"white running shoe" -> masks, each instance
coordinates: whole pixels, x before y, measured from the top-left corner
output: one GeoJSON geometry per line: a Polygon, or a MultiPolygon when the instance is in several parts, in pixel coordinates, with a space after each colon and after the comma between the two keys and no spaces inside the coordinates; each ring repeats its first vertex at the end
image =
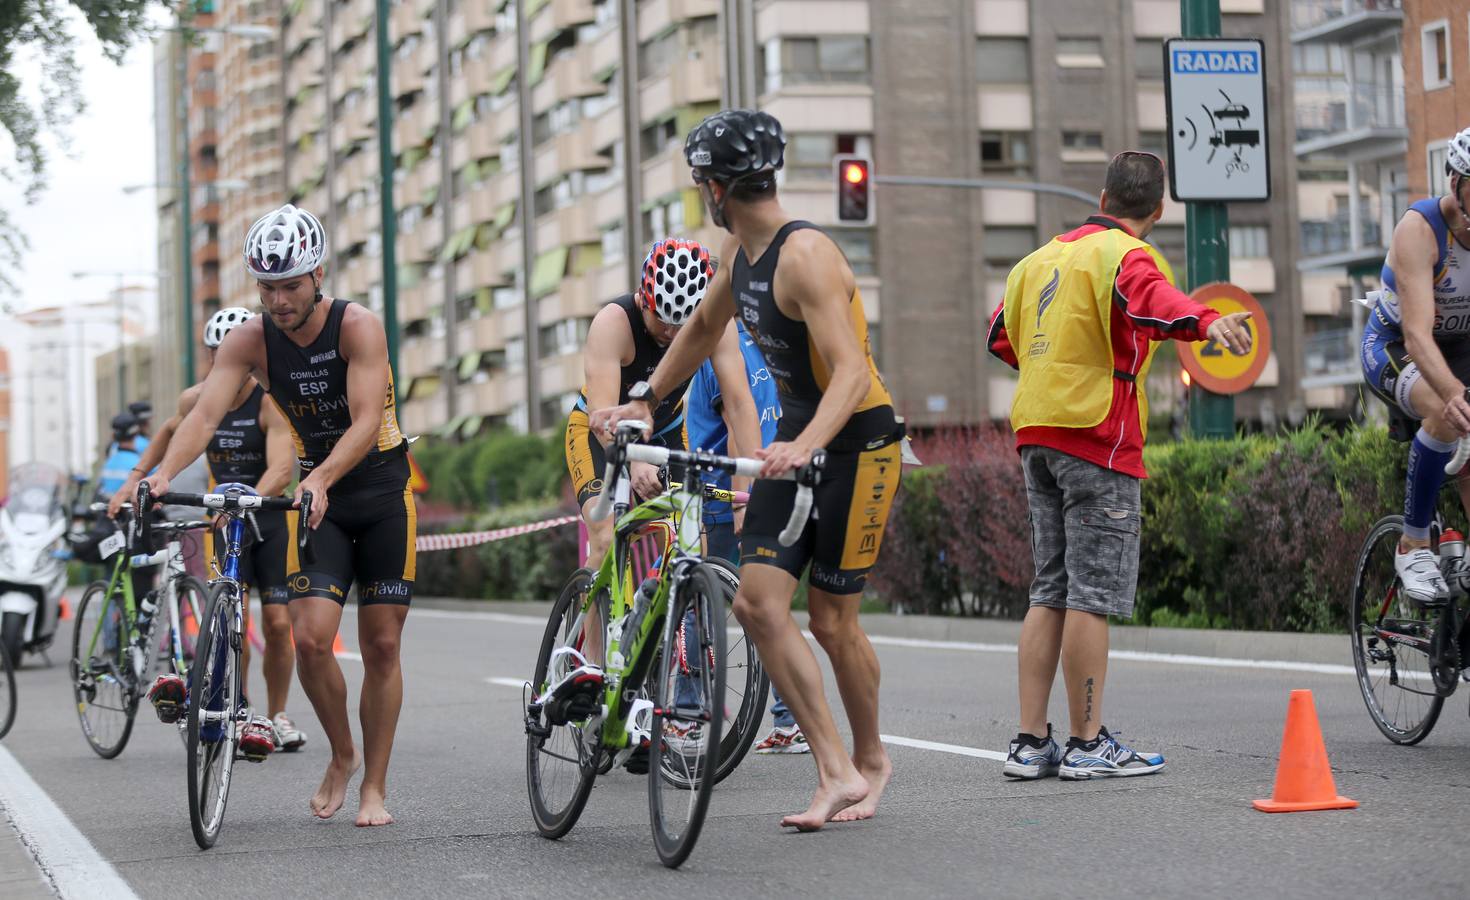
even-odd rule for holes
{"type": "Polygon", "coordinates": [[[293,752],[301,748],[307,741],[307,736],[298,728],[284,711],[277,714],[271,722],[276,749],[288,752],[293,752]]]}
{"type": "Polygon", "coordinates": [[[1427,547],[1422,547],[1406,552],[1396,552],[1394,561],[1396,572],[1405,595],[1412,601],[1425,606],[1438,606],[1447,602],[1449,595],[1448,586],[1439,568],[1437,555],[1427,547]]]}

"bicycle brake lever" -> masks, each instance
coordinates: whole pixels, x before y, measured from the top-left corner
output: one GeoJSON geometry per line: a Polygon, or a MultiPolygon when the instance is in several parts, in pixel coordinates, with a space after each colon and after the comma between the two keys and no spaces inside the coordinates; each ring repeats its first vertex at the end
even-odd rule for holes
{"type": "Polygon", "coordinates": [[[260,530],[253,510],[244,510],[244,515],[251,528],[257,542],[263,544],[264,540],[263,536],[260,530]]]}

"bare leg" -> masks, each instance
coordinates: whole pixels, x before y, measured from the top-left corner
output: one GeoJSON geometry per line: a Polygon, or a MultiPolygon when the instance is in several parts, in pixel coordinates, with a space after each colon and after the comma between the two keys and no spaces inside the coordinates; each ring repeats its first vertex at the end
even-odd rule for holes
{"type": "Polygon", "coordinates": [[[875,652],[858,619],[860,596],[840,596],[813,589],[809,591],[810,630],[830,659],[854,739],[853,764],[871,786],[867,798],[831,816],[833,821],[855,821],[873,817],[883,792],[892,776],[892,764],[880,738],[878,708],[881,668],[875,652]]]}
{"type": "Polygon", "coordinates": [[[409,609],[408,605],[375,604],[359,607],[359,645],[363,657],[364,673],[360,710],[365,756],[365,772],[360,794],[360,809],[355,823],[359,826],[391,825],[394,820],[385,808],[387,772],[403,696],[402,674],[399,655],[402,629],[409,609]]]}
{"type": "Polygon", "coordinates": [[[1074,609],[1066,612],[1061,644],[1061,659],[1068,697],[1072,736],[1090,741],[1097,736],[1102,722],[1103,689],[1107,666],[1109,641],[1107,617],[1074,609]]]}
{"type": "Polygon", "coordinates": [[[310,801],[311,811],[320,818],[330,818],[343,805],[349,780],[362,763],[353,742],[346,706],[346,687],[344,678],[332,650],[342,614],[342,605],[319,596],[293,599],[288,607],[294,636],[301,683],[326,734],[332,754],[321,785],[310,801]]]}
{"type": "Polygon", "coordinates": [[[1019,728],[1022,732],[1042,737],[1046,734],[1050,690],[1054,682],[1062,646],[1063,626],[1066,619],[1065,610],[1033,605],[1025,616],[1018,646],[1018,678],[1021,719],[1019,728]]]}
{"type": "Polygon", "coordinates": [[[757,647],[766,670],[808,739],[817,768],[818,786],[808,810],[782,818],[781,826],[806,831],[818,830],[838,812],[861,801],[869,794],[869,784],[847,755],[825,697],[821,669],[790,613],[790,603],[796,587],[796,579],[774,566],[751,563],[744,568],[733,611],[757,647]]]}
{"type": "Polygon", "coordinates": [[[250,667],[253,655],[251,643],[248,638],[252,621],[249,589],[245,588],[241,592],[241,597],[244,633],[246,638],[243,642],[241,659],[242,669],[241,682],[248,696],[250,679],[249,680],[250,667]]]}
{"type": "Polygon", "coordinates": [[[290,614],[287,606],[280,604],[262,605],[262,621],[265,646],[263,664],[263,672],[267,688],[268,714],[272,718],[285,710],[294,668],[295,654],[293,646],[290,614]]]}
{"type": "MultiPolygon", "coordinates": [[[[612,541],[612,517],[594,522],[588,514],[598,498],[593,498],[583,505],[583,517],[587,525],[589,536],[589,552],[587,566],[595,572],[600,567],[612,541]]],[[[599,609],[595,603],[590,608],[583,624],[583,656],[590,664],[604,666],[603,626],[599,609]]]]}

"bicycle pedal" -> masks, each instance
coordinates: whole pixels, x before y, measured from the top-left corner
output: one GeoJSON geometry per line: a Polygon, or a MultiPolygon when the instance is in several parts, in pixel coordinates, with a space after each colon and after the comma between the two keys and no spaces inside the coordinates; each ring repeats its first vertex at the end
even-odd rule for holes
{"type": "Polygon", "coordinates": [[[177,724],[186,713],[186,709],[183,705],[169,702],[158,702],[153,705],[156,714],[160,722],[164,724],[177,724]]]}

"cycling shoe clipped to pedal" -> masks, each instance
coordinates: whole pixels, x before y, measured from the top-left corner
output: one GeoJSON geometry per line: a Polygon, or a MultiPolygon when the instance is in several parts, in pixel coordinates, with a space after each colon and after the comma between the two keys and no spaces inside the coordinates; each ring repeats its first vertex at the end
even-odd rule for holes
{"type": "Polygon", "coordinates": [[[601,668],[590,664],[573,647],[563,647],[553,651],[548,668],[553,669],[559,668],[560,657],[569,657],[577,664],[560,679],[549,687],[546,692],[531,705],[533,711],[538,706],[550,726],[561,726],[573,721],[587,719],[601,711],[604,676],[601,668]]]}

